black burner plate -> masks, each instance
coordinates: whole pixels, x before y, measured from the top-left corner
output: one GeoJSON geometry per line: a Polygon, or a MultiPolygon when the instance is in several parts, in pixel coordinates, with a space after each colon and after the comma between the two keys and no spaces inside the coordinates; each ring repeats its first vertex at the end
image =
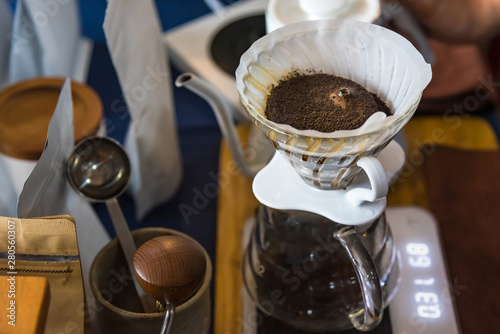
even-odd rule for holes
{"type": "Polygon", "coordinates": [[[246,17],[232,22],[227,25],[218,31],[212,41],[211,46],[211,55],[216,64],[224,71],[233,76],[239,64],[241,55],[258,39],[266,34],[265,18],[264,13],[260,15],[246,17]]]}

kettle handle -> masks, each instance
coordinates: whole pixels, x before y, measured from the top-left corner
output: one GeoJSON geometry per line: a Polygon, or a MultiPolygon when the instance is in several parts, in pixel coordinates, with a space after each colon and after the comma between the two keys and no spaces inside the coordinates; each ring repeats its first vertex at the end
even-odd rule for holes
{"type": "Polygon", "coordinates": [[[378,273],[372,258],[364,246],[357,232],[351,226],[344,226],[334,233],[334,237],[338,240],[347,252],[351,262],[355,269],[357,277],[359,281],[364,305],[364,308],[349,315],[350,320],[353,326],[358,330],[363,331],[367,331],[376,327],[382,319],[384,306],[383,296],[378,273]]]}

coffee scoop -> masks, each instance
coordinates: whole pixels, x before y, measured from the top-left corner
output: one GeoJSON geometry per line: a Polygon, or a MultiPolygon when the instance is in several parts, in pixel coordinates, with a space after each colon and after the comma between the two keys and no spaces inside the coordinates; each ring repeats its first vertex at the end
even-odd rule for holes
{"type": "Polygon", "coordinates": [[[201,246],[194,241],[185,237],[173,235],[167,235],[154,238],[143,244],[137,251],[134,257],[133,263],[136,279],[144,290],[150,295],[157,300],[161,307],[164,307],[166,312],[164,322],[161,329],[162,334],[169,333],[172,325],[175,311],[175,306],[181,304],[194,294],[201,284],[205,275],[207,266],[206,256],[201,246]]]}
{"type": "MultiPolygon", "coordinates": [[[[91,201],[105,202],[107,207],[118,239],[130,271],[132,272],[132,261],[136,248],[134,241],[118,202],[117,197],[123,193],[127,187],[130,175],[130,163],[126,153],[119,143],[109,138],[103,137],[91,137],[76,145],[67,162],[67,175],[69,183],[75,191],[91,201]]],[[[144,293],[136,281],[133,281],[145,313],[154,312],[154,306],[148,295],[144,293]]]]}

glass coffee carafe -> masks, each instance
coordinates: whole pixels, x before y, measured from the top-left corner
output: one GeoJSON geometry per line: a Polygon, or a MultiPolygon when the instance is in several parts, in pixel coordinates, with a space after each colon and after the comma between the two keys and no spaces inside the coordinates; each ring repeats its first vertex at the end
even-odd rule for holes
{"type": "Polygon", "coordinates": [[[277,151],[270,163],[259,172],[253,182],[253,192],[262,205],[255,215],[255,223],[243,257],[243,276],[246,288],[256,305],[264,314],[278,319],[298,329],[317,332],[342,330],[353,327],[363,331],[371,330],[380,322],[385,308],[396,291],[399,274],[398,255],[384,214],[389,181],[397,172],[392,161],[404,161],[404,152],[392,139],[415,112],[423,90],[430,80],[430,67],[418,52],[407,40],[391,31],[375,25],[353,21],[321,20],[296,23],[274,31],[260,39],[243,55],[236,73],[237,88],[248,115],[273,143],[277,151]],[[327,133],[310,130],[298,130],[286,125],[274,123],[265,117],[265,104],[271,88],[292,73],[329,73],[353,80],[379,96],[395,113],[389,117],[376,112],[360,129],[327,133]]]}
{"type": "Polygon", "coordinates": [[[359,329],[372,329],[381,319],[383,306],[387,304],[395,291],[399,276],[399,264],[391,233],[386,223],[384,214],[378,217],[373,223],[352,227],[336,223],[314,213],[289,210],[276,210],[262,205],[258,210],[256,221],[244,258],[244,280],[246,287],[252,298],[264,313],[287,323],[298,329],[312,331],[341,330],[355,326],[359,329]]]}

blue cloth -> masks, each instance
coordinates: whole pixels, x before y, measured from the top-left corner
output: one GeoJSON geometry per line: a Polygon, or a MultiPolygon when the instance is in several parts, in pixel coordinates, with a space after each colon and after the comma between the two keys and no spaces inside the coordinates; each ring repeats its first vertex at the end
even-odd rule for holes
{"type": "MultiPolygon", "coordinates": [[[[194,19],[210,12],[210,10],[205,4],[203,0],[155,0],[164,31],[194,19]]],[[[81,0],[80,6],[82,21],[82,29],[84,34],[96,41],[105,43],[104,33],[102,29],[106,7],[107,5],[105,0],[81,0]]]]}

